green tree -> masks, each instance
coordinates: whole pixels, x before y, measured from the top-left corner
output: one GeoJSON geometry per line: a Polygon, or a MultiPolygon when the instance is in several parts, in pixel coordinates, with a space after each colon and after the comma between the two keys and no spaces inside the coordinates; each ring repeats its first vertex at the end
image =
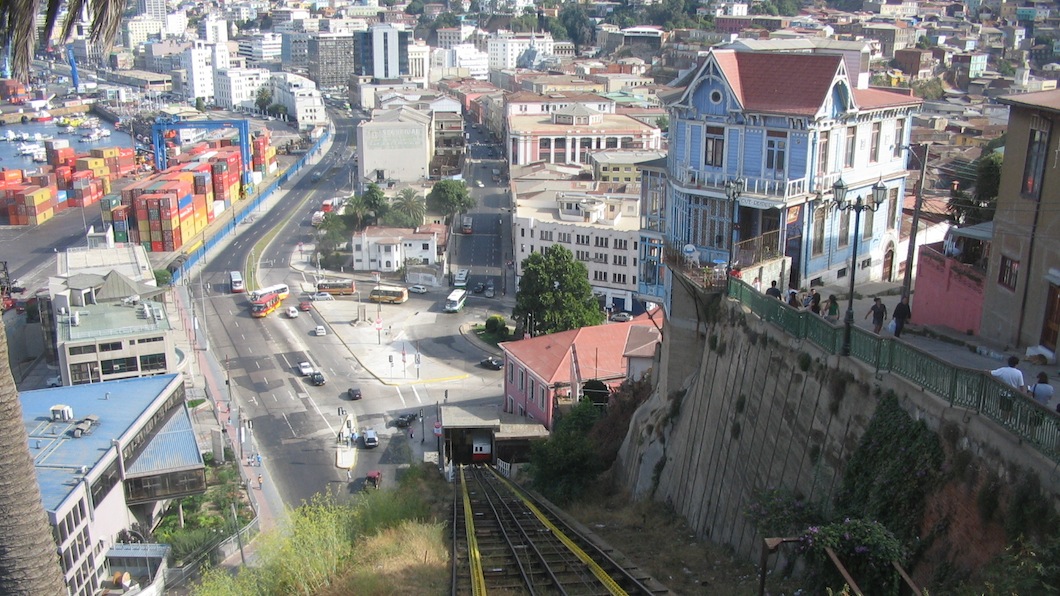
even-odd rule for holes
{"type": "Polygon", "coordinates": [[[656,119],[655,124],[660,130],[664,132],[668,132],[670,125],[669,119],[667,115],[663,115],[656,119]]]}
{"type": "Polygon", "coordinates": [[[278,118],[282,118],[288,114],[288,108],[286,105],[275,103],[268,107],[267,113],[278,118]]]}
{"type": "Polygon", "coordinates": [[[570,502],[580,496],[601,471],[600,461],[588,435],[593,426],[600,417],[600,413],[589,398],[580,401],[571,411],[556,422],[552,434],[547,440],[534,443],[531,449],[531,461],[529,467],[529,474],[534,487],[551,499],[560,503],[570,502]]]}
{"type": "Polygon", "coordinates": [[[257,90],[255,101],[255,105],[260,112],[264,112],[268,109],[272,102],[272,94],[270,88],[263,86],[257,90]]]}
{"type": "Polygon", "coordinates": [[[365,227],[369,214],[369,210],[361,196],[353,196],[349,197],[343,210],[341,217],[349,230],[361,230],[365,227]]]}
{"type": "Polygon", "coordinates": [[[391,204],[391,211],[402,213],[411,221],[416,222],[412,227],[416,227],[422,224],[426,209],[425,201],[422,195],[418,194],[413,188],[405,188],[400,191],[391,204]]]}
{"type": "Polygon", "coordinates": [[[444,214],[448,219],[458,213],[467,211],[474,207],[476,202],[470,195],[466,186],[462,181],[454,180],[443,180],[434,185],[427,197],[427,205],[431,210],[444,214]]]}
{"type": "Polygon", "coordinates": [[[604,316],[588,282],[588,272],[584,264],[574,259],[574,255],[561,245],[553,245],[540,252],[533,253],[523,261],[513,318],[521,323],[523,330],[533,336],[553,333],[604,323],[604,316]]]}
{"type": "Polygon", "coordinates": [[[977,166],[977,176],[975,192],[976,199],[982,202],[996,202],[999,190],[1003,160],[1003,154],[995,151],[984,157],[979,160],[977,166]]]}
{"type": "Polygon", "coordinates": [[[581,47],[591,43],[593,32],[593,26],[583,6],[577,3],[568,3],[560,10],[559,17],[559,21],[563,26],[568,36],[575,46],[575,52],[578,53],[581,47]]]}
{"type": "Polygon", "coordinates": [[[322,259],[327,259],[336,252],[341,245],[349,241],[347,228],[345,222],[339,216],[334,213],[327,213],[317,228],[316,232],[317,240],[316,244],[318,253],[322,259]]]}
{"type": "Polygon", "coordinates": [[[389,206],[387,197],[376,183],[371,183],[360,198],[367,210],[368,218],[373,221],[379,222],[386,214],[389,206]]]}
{"type": "Polygon", "coordinates": [[[195,108],[197,111],[204,112],[206,111],[206,104],[204,98],[198,96],[195,100],[195,108]]]}

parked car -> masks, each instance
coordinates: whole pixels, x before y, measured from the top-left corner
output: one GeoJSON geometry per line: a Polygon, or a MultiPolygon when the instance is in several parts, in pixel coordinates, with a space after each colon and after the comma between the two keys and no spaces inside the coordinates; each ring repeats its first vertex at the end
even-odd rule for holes
{"type": "Polygon", "coordinates": [[[60,375],[56,375],[48,378],[46,382],[47,387],[51,388],[58,387],[62,387],[62,379],[60,375]]]}
{"type": "Polygon", "coordinates": [[[301,301],[299,304],[299,310],[306,312],[310,311],[312,307],[312,303],[309,301],[301,301]]]}
{"type": "Polygon", "coordinates": [[[315,329],[315,335],[318,336],[324,336],[327,334],[326,329],[323,325],[317,325],[315,329]]]}
{"type": "Polygon", "coordinates": [[[418,418],[418,414],[413,412],[399,415],[394,422],[395,426],[399,428],[406,428],[412,425],[418,418]]]}
{"type": "Polygon", "coordinates": [[[420,285],[413,285],[408,288],[409,292],[417,294],[427,294],[428,290],[426,286],[420,285]]]}
{"type": "Polygon", "coordinates": [[[620,312],[612,315],[611,320],[615,322],[628,322],[633,319],[633,315],[628,312],[620,312]]]}
{"type": "Polygon", "coordinates": [[[315,386],[323,386],[326,384],[326,380],[323,374],[318,371],[314,371],[316,372],[311,373],[309,377],[311,383],[315,386]]]}
{"type": "Polygon", "coordinates": [[[473,286],[473,293],[483,293],[485,289],[485,285],[482,283],[478,283],[473,286]]]}
{"type": "Polygon", "coordinates": [[[296,318],[299,316],[299,312],[296,308],[292,306],[287,308],[287,316],[290,318],[296,318]]]}
{"type": "Polygon", "coordinates": [[[311,295],[310,298],[314,301],[330,301],[334,300],[334,296],[325,292],[318,292],[311,295]]]}
{"type": "Polygon", "coordinates": [[[378,436],[376,432],[373,428],[369,427],[364,429],[362,434],[364,442],[366,448],[374,448],[379,445],[379,441],[378,436]]]}
{"type": "Polygon", "coordinates": [[[315,370],[313,366],[308,362],[299,362],[298,366],[300,373],[304,376],[308,376],[312,374],[315,370]]]}
{"type": "Polygon", "coordinates": [[[348,398],[351,400],[360,400],[362,397],[362,393],[360,387],[350,387],[347,392],[348,398]]]}
{"type": "Polygon", "coordinates": [[[490,356],[480,361],[479,365],[489,369],[496,370],[500,370],[504,368],[504,363],[502,359],[494,356],[490,356]]]}
{"type": "Polygon", "coordinates": [[[494,298],[495,296],[495,291],[493,287],[491,286],[487,286],[485,290],[484,295],[486,298],[494,298]]]}

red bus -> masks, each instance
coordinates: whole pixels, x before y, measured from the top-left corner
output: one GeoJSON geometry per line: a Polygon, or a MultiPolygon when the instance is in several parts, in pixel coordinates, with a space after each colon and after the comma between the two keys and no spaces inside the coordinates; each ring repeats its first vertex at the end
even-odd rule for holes
{"type": "Polygon", "coordinates": [[[262,318],[278,309],[282,304],[282,299],[278,293],[270,293],[262,296],[251,303],[251,316],[257,318],[262,318]]]}

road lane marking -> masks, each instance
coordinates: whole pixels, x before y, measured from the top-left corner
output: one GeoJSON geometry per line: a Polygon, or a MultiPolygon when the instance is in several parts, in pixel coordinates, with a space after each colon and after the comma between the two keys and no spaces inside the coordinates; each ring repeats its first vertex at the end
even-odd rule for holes
{"type": "Polygon", "coordinates": [[[422,404],[423,402],[419,395],[419,394],[415,385],[412,385],[411,387],[414,395],[416,398],[417,403],[422,404]]]}
{"type": "Polygon", "coordinates": [[[292,433],[292,438],[297,438],[297,434],[294,430],[285,413],[281,413],[284,419],[292,433]]]}
{"type": "Polygon", "coordinates": [[[406,402],[403,395],[402,394],[400,387],[396,386],[395,385],[395,389],[400,400],[402,404],[402,408],[406,406],[406,402]]]}
{"type": "Polygon", "coordinates": [[[312,403],[313,407],[323,420],[328,427],[331,432],[331,436],[337,436],[336,432],[334,428],[330,423],[326,416],[325,416],[310,395],[309,400],[312,403]]]}

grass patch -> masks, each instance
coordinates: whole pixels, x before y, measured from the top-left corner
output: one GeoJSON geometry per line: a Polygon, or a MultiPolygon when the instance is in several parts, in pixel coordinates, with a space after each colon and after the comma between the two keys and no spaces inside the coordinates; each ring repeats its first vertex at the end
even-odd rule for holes
{"type": "Polygon", "coordinates": [[[475,335],[482,341],[496,347],[501,342],[509,341],[513,339],[512,334],[513,328],[506,326],[496,331],[489,331],[484,324],[476,324],[472,329],[475,335]]]}
{"type": "Polygon", "coordinates": [[[187,406],[189,409],[193,409],[203,404],[206,400],[202,398],[194,399],[187,402],[187,406]]]}

